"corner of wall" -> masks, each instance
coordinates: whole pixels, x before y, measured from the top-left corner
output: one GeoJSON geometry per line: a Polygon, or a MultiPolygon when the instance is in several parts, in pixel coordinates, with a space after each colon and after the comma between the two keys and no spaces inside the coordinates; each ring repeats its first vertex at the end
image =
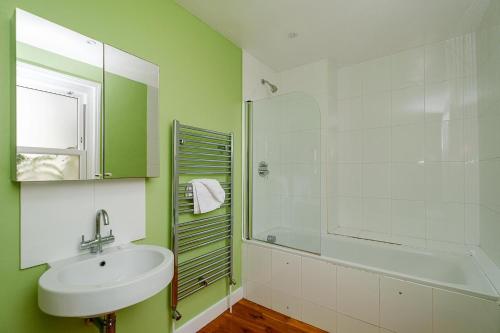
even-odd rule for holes
{"type": "Polygon", "coordinates": [[[263,63],[247,51],[248,50],[242,49],[242,68],[243,88],[242,86],[243,94],[243,101],[254,100],[258,100],[264,98],[274,96],[268,89],[268,87],[261,84],[261,79],[265,79],[279,86],[280,85],[278,73],[263,63]]]}

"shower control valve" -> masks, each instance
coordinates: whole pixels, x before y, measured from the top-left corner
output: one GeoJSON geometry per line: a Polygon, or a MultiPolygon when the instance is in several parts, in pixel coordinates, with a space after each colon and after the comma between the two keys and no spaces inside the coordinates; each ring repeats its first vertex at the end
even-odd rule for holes
{"type": "Polygon", "coordinates": [[[258,172],[259,176],[264,177],[268,175],[270,173],[268,163],[264,161],[260,161],[258,165],[258,172]]]}

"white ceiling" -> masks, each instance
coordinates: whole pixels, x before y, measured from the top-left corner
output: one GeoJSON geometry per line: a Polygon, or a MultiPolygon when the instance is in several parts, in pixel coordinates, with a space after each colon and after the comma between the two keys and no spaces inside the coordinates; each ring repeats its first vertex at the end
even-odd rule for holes
{"type": "Polygon", "coordinates": [[[183,7],[275,70],[282,70],[325,58],[332,58],[340,64],[356,63],[427,43],[445,39],[473,29],[481,17],[490,0],[176,0],[183,7]],[[297,32],[299,37],[292,39],[288,38],[289,32],[297,32]]]}

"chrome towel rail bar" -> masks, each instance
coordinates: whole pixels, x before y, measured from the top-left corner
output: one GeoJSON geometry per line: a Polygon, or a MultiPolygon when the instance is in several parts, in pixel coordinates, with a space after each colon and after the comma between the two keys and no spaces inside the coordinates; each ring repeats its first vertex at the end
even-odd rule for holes
{"type": "Polygon", "coordinates": [[[229,158],[232,156],[228,155],[224,155],[208,153],[200,153],[185,151],[183,151],[182,154],[182,156],[205,156],[216,157],[225,158],[229,158]]]}
{"type": "MultiPolygon", "coordinates": [[[[192,143],[196,144],[214,146],[219,147],[219,149],[228,150],[230,150],[230,144],[225,144],[214,142],[198,140],[189,139],[181,138],[182,141],[184,145],[187,143],[192,143]]],[[[202,146],[198,146],[197,148],[202,148],[202,146]]]]}
{"type": "Polygon", "coordinates": [[[232,215],[230,214],[221,214],[223,215],[218,215],[205,218],[197,219],[179,223],[178,226],[178,227],[182,227],[186,225],[201,223],[214,220],[220,218],[229,217],[232,215]]]}
{"type": "Polygon", "coordinates": [[[205,236],[183,242],[183,245],[180,247],[183,248],[192,244],[196,244],[200,242],[200,241],[204,241],[209,239],[213,239],[215,237],[227,235],[230,231],[231,230],[225,230],[221,232],[218,232],[205,236]]]}
{"type": "MultiPolygon", "coordinates": [[[[177,238],[180,240],[189,239],[203,235],[211,234],[215,231],[228,229],[230,228],[230,224],[228,225],[227,225],[216,227],[210,229],[204,230],[198,232],[192,233],[185,235],[181,235],[177,238]]],[[[194,239],[193,241],[198,241],[198,239],[194,239]]]]}
{"type": "Polygon", "coordinates": [[[227,277],[230,286],[235,284],[233,277],[233,236],[234,214],[233,199],[234,187],[234,141],[232,133],[225,133],[182,124],[174,120],[173,129],[173,160],[172,187],[173,193],[172,240],[174,256],[174,277],[172,283],[171,305],[174,319],[178,320],[182,317],[177,308],[179,301],[227,277]],[[216,212],[200,216],[193,215],[193,188],[189,181],[199,176],[217,179],[226,193],[226,200],[216,212]]]}
{"type": "Polygon", "coordinates": [[[213,152],[217,152],[216,151],[225,153],[229,154],[231,151],[232,150],[225,148],[227,147],[219,148],[221,147],[217,148],[204,147],[193,144],[186,144],[182,143],[184,144],[180,147],[181,150],[181,156],[182,154],[182,150],[186,150],[186,149],[199,151],[200,150],[204,150],[213,152]]]}
{"type": "Polygon", "coordinates": [[[183,248],[179,250],[179,254],[182,254],[205,246],[210,244],[217,243],[217,242],[225,240],[231,237],[230,235],[225,235],[227,236],[219,237],[215,238],[204,242],[199,244],[194,245],[186,248],[183,248]]]}
{"type": "Polygon", "coordinates": [[[192,227],[181,230],[178,232],[181,234],[188,232],[195,231],[193,230],[198,230],[206,228],[210,226],[222,224],[227,223],[232,221],[229,219],[227,220],[226,220],[214,222],[204,225],[192,227]]]}
{"type": "Polygon", "coordinates": [[[179,171],[178,174],[181,175],[224,175],[231,175],[232,172],[230,171],[220,172],[222,171],[215,171],[199,172],[179,171]]]}
{"type": "Polygon", "coordinates": [[[230,163],[232,162],[228,160],[224,160],[206,159],[193,158],[185,157],[179,157],[178,160],[184,163],[204,162],[209,163],[221,163],[225,164],[230,163]]]}
{"type": "Polygon", "coordinates": [[[179,293],[189,288],[197,285],[199,280],[199,274],[202,273],[205,275],[215,272],[222,269],[227,269],[230,264],[229,260],[225,257],[223,260],[219,260],[219,262],[214,265],[212,264],[205,267],[200,268],[197,272],[195,272],[189,276],[184,277],[180,280],[179,285],[179,293]],[[219,263],[222,262],[222,264],[219,263]]]}
{"type": "Polygon", "coordinates": [[[179,299],[183,299],[195,293],[204,288],[209,286],[223,278],[227,277],[231,278],[231,272],[226,270],[226,271],[222,272],[222,274],[216,275],[210,278],[202,279],[204,280],[200,281],[201,286],[188,292],[184,293],[180,293],[179,297],[181,298],[179,299]]]}
{"type": "Polygon", "coordinates": [[[208,258],[202,261],[196,261],[195,260],[196,264],[191,263],[190,265],[184,266],[180,266],[179,268],[179,272],[185,272],[190,274],[192,269],[195,268],[199,267],[201,263],[209,262],[211,263],[215,260],[221,257],[223,258],[221,259],[227,259],[226,255],[230,252],[227,250],[223,252],[218,252],[217,254],[212,257],[208,257],[208,258]]]}
{"type": "Polygon", "coordinates": [[[179,264],[179,266],[180,270],[184,270],[189,269],[189,268],[191,264],[196,265],[199,261],[204,259],[221,252],[227,252],[230,248],[230,246],[226,246],[211,251],[205,254],[198,256],[192,258],[188,260],[186,260],[179,264]]]}
{"type": "MultiPolygon", "coordinates": [[[[186,207],[182,207],[185,209],[179,209],[178,212],[180,214],[193,214],[194,209],[193,208],[193,207],[186,209],[185,208],[186,207]]],[[[231,207],[232,205],[231,200],[226,200],[226,203],[222,204],[221,207],[231,207]]],[[[180,208],[181,206],[179,204],[180,208]]]]}
{"type": "Polygon", "coordinates": [[[180,132],[187,132],[184,130],[188,130],[188,132],[194,131],[196,134],[196,132],[200,132],[212,134],[232,139],[233,136],[232,133],[227,133],[211,130],[201,128],[187,125],[182,125],[177,121],[173,121],[179,123],[180,127],[180,132]]]}
{"type": "Polygon", "coordinates": [[[184,138],[188,137],[199,138],[208,139],[212,141],[220,141],[228,143],[229,142],[230,144],[230,138],[224,138],[206,135],[199,134],[190,132],[180,131],[179,134],[180,134],[180,138],[184,138]]]}

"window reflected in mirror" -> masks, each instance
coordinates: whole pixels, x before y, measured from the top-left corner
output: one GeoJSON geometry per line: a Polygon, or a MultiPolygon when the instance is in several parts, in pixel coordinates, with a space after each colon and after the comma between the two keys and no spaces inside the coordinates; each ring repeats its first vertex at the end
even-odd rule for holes
{"type": "Polygon", "coordinates": [[[101,172],[100,159],[100,127],[103,60],[103,44],[87,37],[21,10],[16,11],[16,139],[16,177],[18,181],[38,181],[95,179],[101,172]]]}
{"type": "Polygon", "coordinates": [[[54,93],[49,90],[39,90],[32,87],[17,86],[17,115],[19,125],[17,129],[18,139],[18,145],[26,147],[40,147],[64,149],[76,149],[83,138],[79,132],[79,127],[82,123],[82,115],[78,110],[78,99],[69,95],[62,95],[54,93]]]}

